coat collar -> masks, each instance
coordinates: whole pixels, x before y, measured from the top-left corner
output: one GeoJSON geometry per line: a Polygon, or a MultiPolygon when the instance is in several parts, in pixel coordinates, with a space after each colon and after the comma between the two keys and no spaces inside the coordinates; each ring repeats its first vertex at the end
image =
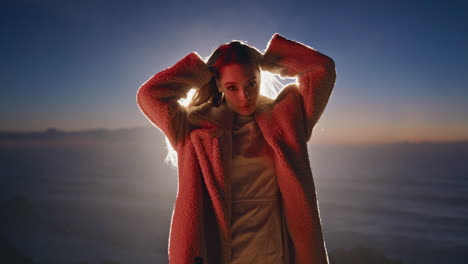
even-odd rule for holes
{"type": "MultiPolygon", "coordinates": [[[[188,121],[192,124],[198,127],[207,128],[231,128],[233,120],[236,114],[231,110],[228,107],[225,101],[219,106],[215,106],[209,102],[204,103],[189,110],[188,117],[188,121]]],[[[258,104],[256,109],[253,115],[255,119],[262,113],[267,110],[270,109],[273,104],[274,100],[262,95],[259,95],[258,104]]]]}

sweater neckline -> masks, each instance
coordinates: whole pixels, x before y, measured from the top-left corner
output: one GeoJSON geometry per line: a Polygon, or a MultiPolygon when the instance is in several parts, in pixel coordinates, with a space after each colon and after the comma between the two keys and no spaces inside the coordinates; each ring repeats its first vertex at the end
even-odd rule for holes
{"type": "Polygon", "coordinates": [[[243,116],[238,114],[234,114],[233,123],[233,128],[238,128],[242,127],[248,123],[254,121],[254,117],[253,115],[247,116],[243,116]]]}

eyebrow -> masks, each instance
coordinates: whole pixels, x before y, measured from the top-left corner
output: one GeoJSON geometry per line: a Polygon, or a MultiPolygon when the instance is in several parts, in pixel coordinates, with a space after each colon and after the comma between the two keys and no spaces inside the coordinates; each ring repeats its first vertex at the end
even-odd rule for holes
{"type": "MultiPolygon", "coordinates": [[[[233,84],[238,84],[235,82],[225,82],[224,85],[233,84]]],[[[250,78],[246,81],[249,81],[256,78],[256,76],[254,76],[250,78]]]]}

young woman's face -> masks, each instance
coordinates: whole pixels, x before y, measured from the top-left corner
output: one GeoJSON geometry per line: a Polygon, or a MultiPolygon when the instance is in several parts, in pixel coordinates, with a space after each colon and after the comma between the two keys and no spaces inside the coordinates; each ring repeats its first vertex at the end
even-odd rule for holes
{"type": "Polygon", "coordinates": [[[220,77],[217,81],[218,88],[220,92],[223,92],[228,106],[231,110],[243,116],[248,116],[253,114],[257,106],[260,88],[261,75],[257,66],[249,64],[228,64],[230,65],[223,66],[220,71],[220,77]]]}

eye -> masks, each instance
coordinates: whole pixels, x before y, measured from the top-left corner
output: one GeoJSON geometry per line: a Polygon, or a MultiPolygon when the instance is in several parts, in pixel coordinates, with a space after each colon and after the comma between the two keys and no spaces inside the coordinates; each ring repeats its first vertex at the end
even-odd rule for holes
{"type": "Polygon", "coordinates": [[[248,84],[251,86],[255,86],[256,85],[256,81],[252,81],[248,84]]]}
{"type": "Polygon", "coordinates": [[[233,91],[237,89],[235,86],[229,86],[225,88],[229,90],[232,91],[233,91]]]}

